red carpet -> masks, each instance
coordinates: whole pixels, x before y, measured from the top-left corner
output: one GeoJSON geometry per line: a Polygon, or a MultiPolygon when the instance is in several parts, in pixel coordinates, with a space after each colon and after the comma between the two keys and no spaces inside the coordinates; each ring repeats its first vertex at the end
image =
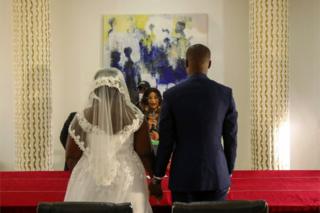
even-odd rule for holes
{"type": "MultiPolygon", "coordinates": [[[[231,191],[229,195],[229,199],[234,200],[251,200],[262,199],[267,201],[271,212],[309,212],[320,213],[320,171],[235,171],[233,175],[231,191]]],[[[11,212],[35,212],[37,204],[44,201],[51,202],[63,200],[68,180],[70,174],[66,172],[0,172],[0,213],[11,212]]],[[[167,178],[163,183],[165,190],[165,195],[162,201],[158,201],[154,198],[149,198],[155,212],[170,212],[170,208],[171,202],[170,193],[167,188],[167,178]]]]}

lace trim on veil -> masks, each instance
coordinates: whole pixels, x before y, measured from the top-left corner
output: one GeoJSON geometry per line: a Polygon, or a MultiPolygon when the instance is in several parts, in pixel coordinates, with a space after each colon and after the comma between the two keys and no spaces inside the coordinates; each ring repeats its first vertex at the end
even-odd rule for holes
{"type": "MultiPolygon", "coordinates": [[[[103,174],[96,176],[95,180],[97,185],[102,185],[107,186],[112,184],[116,177],[119,170],[127,174],[128,182],[124,183],[123,188],[127,188],[133,183],[133,179],[132,172],[130,168],[126,168],[126,164],[123,164],[124,168],[120,167],[120,163],[116,156],[113,160],[112,164],[105,165],[109,167],[108,170],[109,171],[107,176],[103,176],[103,174]]],[[[120,132],[116,134],[120,137],[120,144],[124,143],[129,136],[141,126],[143,117],[138,113],[136,115],[137,118],[133,120],[132,124],[125,126],[120,132]]],[[[90,162],[90,155],[92,155],[89,148],[81,138],[80,135],[76,135],[76,130],[72,129],[70,124],[69,129],[70,135],[78,146],[83,152],[83,154],[87,156],[89,161],[88,167],[89,171],[93,169],[92,162],[90,162]]],[[[77,113],[75,118],[78,119],[80,127],[87,133],[102,134],[103,130],[101,130],[96,126],[89,123],[86,119],[83,114],[77,113]]]]}
{"type": "MultiPolygon", "coordinates": [[[[72,124],[77,121],[83,131],[88,135],[87,133],[97,135],[104,134],[105,132],[97,126],[90,123],[86,118],[83,111],[80,113],[78,112],[75,117],[74,120],[69,127],[69,133],[70,135],[78,146],[83,152],[83,154],[87,156],[89,161],[88,168],[91,172],[95,178],[97,185],[110,185],[115,180],[118,173],[120,171],[125,173],[127,177],[127,183],[123,183],[123,188],[129,187],[133,181],[133,177],[131,173],[136,171],[131,171],[130,167],[129,167],[122,163],[120,169],[120,161],[125,162],[118,158],[116,149],[114,152],[109,152],[110,158],[106,164],[107,171],[102,172],[96,171],[93,160],[91,161],[94,157],[94,152],[93,154],[84,140],[76,130],[72,128],[72,124]]],[[[121,77],[114,76],[109,76],[107,77],[101,77],[95,80],[91,91],[93,91],[98,88],[104,86],[112,87],[117,89],[124,97],[124,103],[134,111],[135,118],[133,119],[131,124],[124,126],[122,130],[112,136],[114,136],[119,139],[116,143],[120,143],[119,145],[123,144],[130,136],[134,132],[140,127],[143,121],[144,116],[136,106],[131,103],[129,95],[124,85],[124,81],[121,81],[121,77]]],[[[89,95],[94,98],[95,93],[93,92],[89,95]]]]}
{"type": "MultiPolygon", "coordinates": [[[[125,140],[126,137],[136,130],[141,126],[143,119],[143,115],[136,106],[135,106],[130,102],[130,98],[123,87],[121,85],[121,80],[117,77],[107,76],[109,77],[102,77],[98,79],[95,80],[94,83],[93,87],[91,91],[93,91],[98,88],[102,86],[106,86],[116,88],[125,97],[125,101],[127,105],[133,108],[135,116],[135,118],[132,123],[126,126],[119,132],[115,135],[120,135],[121,139],[121,141],[125,140]]],[[[82,129],[87,133],[102,134],[103,130],[99,129],[99,127],[90,123],[85,117],[83,111],[81,114],[79,113],[76,114],[76,118],[77,118],[82,129]]],[[[69,132],[71,136],[75,141],[76,143],[83,152],[87,152],[89,151],[88,147],[85,147],[85,145],[84,141],[81,141],[80,136],[76,136],[75,130],[71,130],[71,124],[69,127],[69,132]]]]}
{"type": "MultiPolygon", "coordinates": [[[[129,187],[133,183],[133,179],[132,172],[130,168],[126,168],[128,166],[123,165],[125,168],[120,168],[119,159],[114,159],[111,166],[109,163],[109,172],[107,176],[99,175],[96,178],[96,185],[102,185],[106,186],[111,184],[116,178],[117,174],[120,169],[127,174],[128,180],[123,186],[125,188],[129,187]]],[[[128,137],[140,127],[143,121],[143,115],[136,107],[132,105],[134,111],[135,117],[131,124],[127,125],[119,132],[114,136],[119,136],[120,140],[120,144],[124,143],[128,137]]],[[[85,117],[83,112],[81,113],[77,113],[75,119],[77,119],[82,130],[87,133],[91,133],[99,135],[105,133],[99,127],[90,123],[85,117]]],[[[89,170],[93,168],[92,163],[90,161],[90,149],[81,138],[80,135],[77,135],[75,130],[71,128],[72,124],[69,127],[69,133],[70,135],[78,146],[83,152],[83,154],[87,156],[89,160],[89,170]]]]}
{"type": "Polygon", "coordinates": [[[99,79],[95,80],[94,84],[91,91],[93,91],[98,88],[102,86],[106,86],[111,87],[118,89],[121,94],[122,94],[127,98],[125,91],[123,87],[121,87],[121,82],[119,78],[115,77],[114,77],[108,76],[110,77],[100,77],[99,79]]]}
{"type": "MultiPolygon", "coordinates": [[[[136,112],[135,114],[136,118],[133,120],[132,124],[126,125],[121,131],[116,134],[117,135],[121,137],[121,142],[124,142],[127,137],[141,126],[143,120],[143,116],[142,113],[136,112]]],[[[76,118],[79,122],[79,124],[81,127],[86,133],[103,134],[104,131],[100,129],[95,125],[91,124],[85,117],[83,113],[76,113],[76,118]]],[[[75,142],[84,153],[85,151],[88,155],[89,149],[89,147],[86,147],[84,141],[82,141],[79,135],[76,135],[76,131],[70,127],[72,126],[70,125],[68,130],[70,135],[74,140],[75,142]]]]}

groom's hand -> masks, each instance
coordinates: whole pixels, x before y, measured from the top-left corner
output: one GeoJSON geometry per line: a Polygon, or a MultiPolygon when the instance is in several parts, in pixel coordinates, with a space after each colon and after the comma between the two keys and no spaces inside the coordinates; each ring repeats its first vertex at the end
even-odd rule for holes
{"type": "Polygon", "coordinates": [[[161,181],[153,179],[152,178],[150,185],[149,183],[149,187],[150,195],[156,196],[155,197],[159,200],[161,200],[163,196],[163,192],[161,186],[161,181]]]}

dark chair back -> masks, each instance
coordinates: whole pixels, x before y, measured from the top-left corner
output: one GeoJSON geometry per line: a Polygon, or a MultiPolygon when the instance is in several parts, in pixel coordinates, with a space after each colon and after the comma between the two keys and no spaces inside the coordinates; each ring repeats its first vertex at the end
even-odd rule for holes
{"type": "Polygon", "coordinates": [[[132,208],[130,203],[119,203],[119,204],[103,202],[55,202],[51,203],[40,203],[37,208],[37,213],[133,213],[132,208]]]}
{"type": "Polygon", "coordinates": [[[172,213],[227,213],[268,213],[268,206],[266,202],[262,200],[250,201],[243,200],[239,200],[237,201],[224,201],[202,202],[195,202],[189,203],[175,202],[172,207],[172,213]]]}

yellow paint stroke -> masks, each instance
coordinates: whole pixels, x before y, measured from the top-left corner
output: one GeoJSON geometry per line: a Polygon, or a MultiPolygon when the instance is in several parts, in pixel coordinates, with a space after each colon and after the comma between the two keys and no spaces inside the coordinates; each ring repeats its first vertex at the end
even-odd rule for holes
{"type": "Polygon", "coordinates": [[[189,47],[190,43],[187,38],[182,36],[181,34],[176,32],[176,26],[179,21],[181,21],[185,22],[185,29],[190,28],[192,28],[192,19],[187,17],[175,16],[173,18],[171,33],[171,35],[173,39],[172,47],[169,54],[175,57],[179,57],[184,58],[186,53],[187,48],[189,47]]]}
{"type": "Polygon", "coordinates": [[[154,32],[150,32],[152,33],[148,35],[144,38],[142,40],[143,45],[147,47],[148,51],[151,51],[152,46],[155,41],[156,37],[155,33],[154,32]]]}
{"type": "Polygon", "coordinates": [[[109,34],[108,33],[111,29],[111,27],[109,23],[109,21],[113,18],[115,19],[113,25],[113,31],[116,32],[131,32],[134,27],[135,24],[133,16],[116,15],[114,16],[104,16],[104,42],[107,42],[109,38],[109,34]]]}
{"type": "Polygon", "coordinates": [[[148,22],[149,18],[149,16],[145,15],[135,15],[137,16],[132,16],[134,17],[135,27],[140,30],[145,30],[147,22],[148,22]]]}

